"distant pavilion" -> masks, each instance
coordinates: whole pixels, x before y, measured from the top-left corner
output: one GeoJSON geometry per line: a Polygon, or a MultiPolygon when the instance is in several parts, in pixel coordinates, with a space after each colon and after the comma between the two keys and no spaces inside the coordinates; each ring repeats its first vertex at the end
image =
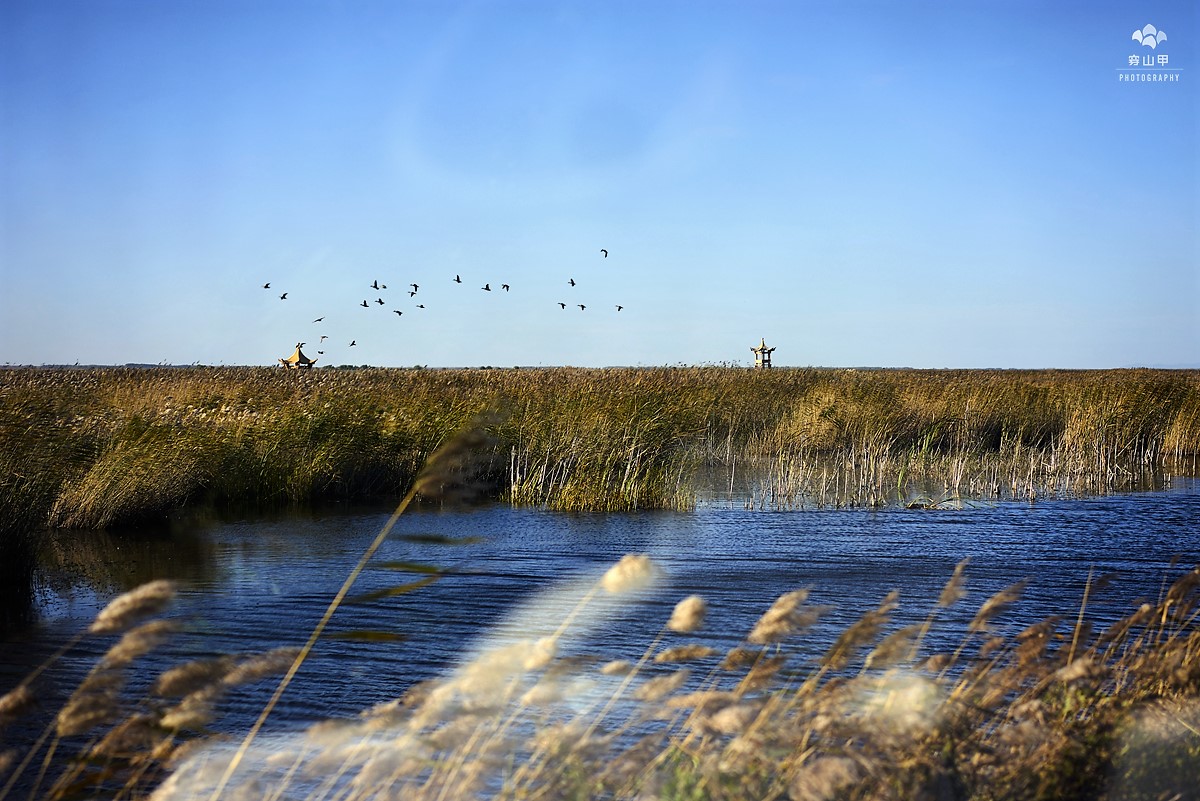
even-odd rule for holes
{"type": "Polygon", "coordinates": [[[302,353],[300,344],[297,344],[295,351],[291,356],[285,359],[278,359],[282,366],[292,369],[302,369],[300,368],[310,369],[317,360],[309,358],[302,353]]]}
{"type": "Polygon", "coordinates": [[[755,368],[763,369],[761,368],[769,369],[772,367],[771,360],[771,355],[775,348],[766,346],[765,342],[765,338],[761,338],[759,346],[750,348],[755,354],[755,368]]]}

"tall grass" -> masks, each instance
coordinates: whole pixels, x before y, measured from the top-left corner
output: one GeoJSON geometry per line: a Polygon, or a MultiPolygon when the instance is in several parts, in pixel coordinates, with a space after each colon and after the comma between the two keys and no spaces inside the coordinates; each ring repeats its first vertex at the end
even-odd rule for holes
{"type": "MultiPolygon", "coordinates": [[[[1180,575],[1153,600],[1130,606],[1128,615],[1101,627],[1089,612],[1105,582],[1089,581],[1083,596],[1058,615],[1018,630],[1008,617],[1020,606],[1021,584],[999,591],[970,611],[960,611],[970,571],[957,570],[923,624],[898,627],[891,621],[900,599],[890,593],[805,661],[795,656],[794,643],[813,653],[812,625],[824,614],[817,588],[786,593],[745,624],[743,642],[731,650],[705,645],[704,600],[685,598],[648,637],[644,655],[632,664],[578,651],[587,628],[612,620],[621,604],[640,598],[662,573],[644,556],[627,556],[605,574],[587,578],[557,593],[558,625],[522,638],[496,641],[445,677],[416,686],[400,699],[364,710],[357,719],[321,722],[302,732],[231,742],[209,732],[234,688],[288,672],[275,697],[294,674],[304,649],[233,655],[175,665],[148,682],[126,681],[140,659],[171,637],[179,625],[159,615],[174,588],[157,581],[115,599],[84,635],[113,643],[64,704],[39,713],[47,722],[34,743],[0,751],[0,801],[10,797],[143,799],[460,799],[792,799],[1137,800],[1190,798],[1200,779],[1200,567],[1180,575]],[[933,652],[926,644],[931,630],[957,631],[957,645],[933,652]]],[[[0,728],[30,716],[41,691],[36,674],[0,700],[0,728]]]]}
{"type": "Polygon", "coordinates": [[[43,525],[94,528],[127,524],[199,503],[260,508],[321,500],[401,495],[426,457],[467,420],[491,413],[493,443],[478,478],[505,500],[557,509],[688,508],[697,501],[703,470],[719,467],[749,480],[750,503],[778,506],[913,503],[935,505],[948,499],[1028,497],[1132,488],[1179,470],[1193,472],[1200,449],[1200,373],[1193,371],[948,371],[749,370],[709,368],[490,370],[281,370],[272,368],[0,369],[0,519],[21,521],[17,528],[43,525]]]}

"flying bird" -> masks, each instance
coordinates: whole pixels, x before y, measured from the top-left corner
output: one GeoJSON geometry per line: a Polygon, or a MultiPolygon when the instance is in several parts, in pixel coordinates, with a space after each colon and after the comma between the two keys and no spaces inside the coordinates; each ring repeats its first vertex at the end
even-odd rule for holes
{"type": "Polygon", "coordinates": [[[325,335],[321,335],[320,340],[322,342],[329,337],[325,335]]]}
{"type": "Polygon", "coordinates": [[[565,310],[567,304],[560,302],[557,304],[560,305],[561,309],[565,310]]]}
{"type": "Polygon", "coordinates": [[[484,287],[481,288],[485,291],[491,291],[490,284],[491,283],[485,283],[484,287]]]}
{"type": "Polygon", "coordinates": [[[317,323],[318,323],[323,321],[324,317],[320,317],[318,318],[317,318],[312,322],[317,323]]]}
{"type": "Polygon", "coordinates": [[[370,286],[374,289],[378,290],[381,288],[380,287],[377,280],[374,280],[370,286]]]}
{"type": "Polygon", "coordinates": [[[502,284],[501,287],[505,292],[510,291],[510,285],[506,284],[502,284]]]}
{"type": "Polygon", "coordinates": [[[576,283],[572,277],[570,280],[569,278],[569,285],[573,287],[576,286],[576,283]]]}
{"type": "Polygon", "coordinates": [[[456,274],[455,279],[454,277],[454,282],[457,283],[461,284],[462,282],[460,276],[456,274]]]}
{"type": "Polygon", "coordinates": [[[623,306],[621,305],[616,305],[616,311],[620,312],[623,308],[623,306]]]}
{"type": "Polygon", "coordinates": [[[415,307],[420,309],[424,309],[426,308],[423,304],[419,304],[415,307]]]}
{"type": "Polygon", "coordinates": [[[607,250],[602,248],[600,251],[603,255],[605,259],[609,255],[607,250]]]}
{"type": "Polygon", "coordinates": [[[419,288],[419,286],[415,283],[411,284],[410,284],[413,288],[413,292],[415,293],[419,288]]]}
{"type": "Polygon", "coordinates": [[[381,305],[385,305],[385,302],[380,298],[379,297],[376,301],[377,304],[383,306],[381,305]]]}
{"type": "Polygon", "coordinates": [[[280,295],[280,299],[282,300],[286,300],[288,292],[285,292],[280,295]]]}
{"type": "Polygon", "coordinates": [[[368,302],[364,299],[361,304],[363,308],[369,308],[369,306],[368,302]]]}
{"type": "Polygon", "coordinates": [[[585,310],[586,308],[587,307],[583,304],[578,304],[581,311],[585,310]]]}
{"type": "Polygon", "coordinates": [[[399,310],[393,310],[398,316],[402,316],[403,312],[399,310]]]}
{"type": "Polygon", "coordinates": [[[323,350],[319,350],[317,351],[319,355],[323,355],[324,353],[324,351],[323,350]]]}
{"type": "Polygon", "coordinates": [[[418,293],[414,290],[409,292],[410,297],[414,297],[413,296],[418,293]]]}
{"type": "Polygon", "coordinates": [[[351,347],[356,346],[357,342],[354,340],[353,339],[349,345],[351,347]]]}
{"type": "Polygon", "coordinates": [[[263,285],[264,290],[265,289],[269,289],[270,287],[270,282],[268,282],[263,285]]]}

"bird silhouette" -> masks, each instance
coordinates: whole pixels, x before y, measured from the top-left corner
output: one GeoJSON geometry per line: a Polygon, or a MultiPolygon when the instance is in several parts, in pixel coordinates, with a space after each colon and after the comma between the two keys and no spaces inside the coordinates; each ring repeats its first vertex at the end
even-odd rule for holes
{"type": "Polygon", "coordinates": [[[312,322],[317,323],[322,322],[324,318],[322,317],[321,317],[314,319],[314,321],[312,322]]]}
{"type": "Polygon", "coordinates": [[[282,300],[286,300],[288,292],[285,292],[280,295],[280,299],[282,300]]]}
{"type": "Polygon", "coordinates": [[[505,292],[510,291],[510,285],[506,284],[502,284],[501,287],[505,292]]]}
{"type": "Polygon", "coordinates": [[[623,308],[623,306],[621,305],[616,305],[616,311],[620,312],[623,308]]]}
{"type": "Polygon", "coordinates": [[[586,308],[587,307],[583,304],[578,304],[581,311],[585,310],[586,308]]]}
{"type": "Polygon", "coordinates": [[[393,310],[398,316],[402,316],[403,312],[399,310],[393,310]]]}
{"type": "Polygon", "coordinates": [[[353,339],[349,345],[351,347],[356,346],[357,342],[354,340],[353,339]]]}
{"type": "Polygon", "coordinates": [[[419,288],[419,286],[415,283],[411,284],[410,284],[413,288],[413,292],[415,293],[419,288]]]}
{"type": "Polygon", "coordinates": [[[490,284],[491,283],[485,283],[484,287],[481,288],[485,291],[491,291],[490,284]]]}
{"type": "Polygon", "coordinates": [[[368,302],[364,299],[361,304],[361,306],[365,308],[369,308],[369,306],[368,302]]]}
{"type": "Polygon", "coordinates": [[[457,283],[461,284],[462,282],[461,278],[457,273],[454,279],[454,282],[457,283]]]}
{"type": "Polygon", "coordinates": [[[415,307],[420,309],[424,309],[426,308],[423,304],[419,304],[415,307]]]}
{"type": "Polygon", "coordinates": [[[323,350],[319,350],[316,352],[320,355],[323,355],[324,353],[324,351],[323,350]]]}
{"type": "Polygon", "coordinates": [[[375,302],[379,305],[385,305],[384,301],[380,298],[378,298],[375,302]]]}
{"type": "Polygon", "coordinates": [[[557,304],[560,305],[561,309],[565,310],[567,304],[560,302],[557,304]]]}
{"type": "Polygon", "coordinates": [[[322,342],[329,337],[325,335],[321,335],[320,340],[322,342]]]}
{"type": "Polygon", "coordinates": [[[374,280],[370,286],[374,289],[378,290],[381,288],[380,287],[377,280],[374,280]]]}
{"type": "Polygon", "coordinates": [[[573,287],[576,286],[576,283],[572,277],[570,280],[569,278],[569,285],[573,287]]]}
{"type": "Polygon", "coordinates": [[[388,288],[386,284],[381,284],[380,287],[380,289],[385,290],[388,288]]]}
{"type": "Polygon", "coordinates": [[[415,291],[410,291],[409,293],[410,297],[416,296],[414,295],[418,293],[415,291]]]}
{"type": "Polygon", "coordinates": [[[270,287],[270,282],[268,282],[263,285],[263,289],[269,289],[270,287]]]}
{"type": "Polygon", "coordinates": [[[607,250],[602,248],[600,251],[603,255],[605,259],[609,255],[607,250]]]}

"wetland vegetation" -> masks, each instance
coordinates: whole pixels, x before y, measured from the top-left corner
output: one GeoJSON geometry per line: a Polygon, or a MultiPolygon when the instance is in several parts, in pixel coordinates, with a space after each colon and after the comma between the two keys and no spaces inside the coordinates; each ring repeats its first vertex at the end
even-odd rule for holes
{"type": "Polygon", "coordinates": [[[1029,497],[1135,488],[1163,470],[1191,470],[1200,451],[1200,371],[969,371],[691,368],[446,370],[388,369],[285,371],[275,368],[187,368],[0,369],[0,515],[9,526],[111,528],[200,504],[257,509],[331,499],[403,495],[427,456],[473,419],[487,421],[470,477],[499,500],[563,510],[690,508],[696,501],[706,467],[753,476],[754,502],[774,505],[873,505],[931,499],[1029,497]]]}
{"type": "MultiPolygon", "coordinates": [[[[1106,590],[1103,576],[1089,582],[1082,598],[1063,599],[1061,613],[1015,632],[1002,622],[1021,599],[1020,583],[988,597],[973,613],[960,614],[969,567],[960,565],[921,625],[891,626],[897,598],[889,594],[805,660],[791,652],[826,611],[801,588],[770,602],[733,650],[704,642],[705,599],[687,597],[649,634],[643,658],[623,663],[570,652],[560,645],[605,599],[636,595],[656,580],[653,562],[631,555],[582,591],[554,636],[488,650],[456,671],[350,720],[328,721],[260,751],[252,731],[227,743],[216,731],[221,698],[241,685],[295,677],[309,646],[183,662],[154,677],[133,674],[138,663],[179,630],[166,611],[175,587],[158,580],[118,598],[62,654],[87,637],[112,642],[63,705],[40,707],[38,670],[0,698],[0,725],[11,731],[33,716],[38,736],[0,748],[0,798],[408,798],[869,799],[1176,799],[1200,780],[1200,629],[1200,571],[1184,570],[1117,621],[1092,621],[1090,604],[1106,590]],[[959,632],[956,647],[931,649],[930,633],[946,626],[959,632]]],[[[739,501],[777,507],[904,504],[933,507],[959,499],[1019,499],[1131,489],[1174,469],[1192,473],[1200,444],[1200,374],[1187,371],[876,371],[703,368],[506,370],[24,369],[0,371],[0,531],[10,554],[28,553],[45,527],[115,528],[198,505],[255,510],[334,499],[405,495],[439,502],[472,494],[567,511],[687,508],[701,498],[706,469],[751,476],[739,501]]]]}

